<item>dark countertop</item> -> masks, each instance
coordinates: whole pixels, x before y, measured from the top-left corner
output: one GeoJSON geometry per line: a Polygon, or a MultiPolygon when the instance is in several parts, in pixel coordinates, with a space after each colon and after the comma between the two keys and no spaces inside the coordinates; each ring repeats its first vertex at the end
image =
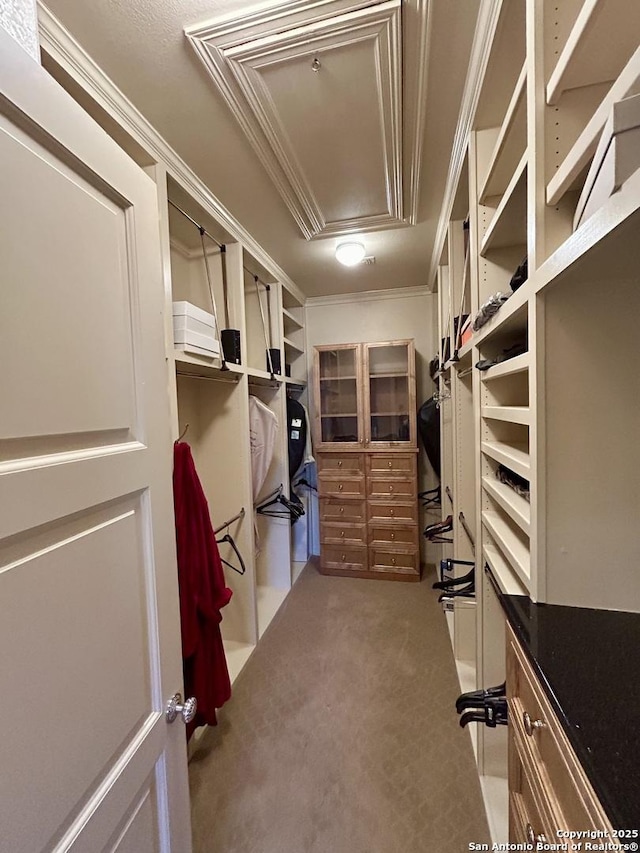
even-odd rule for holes
{"type": "Polygon", "coordinates": [[[640,829],[640,614],[634,613],[532,603],[528,597],[502,594],[494,583],[500,600],[517,637],[528,657],[612,825],[618,829],[640,829]]]}

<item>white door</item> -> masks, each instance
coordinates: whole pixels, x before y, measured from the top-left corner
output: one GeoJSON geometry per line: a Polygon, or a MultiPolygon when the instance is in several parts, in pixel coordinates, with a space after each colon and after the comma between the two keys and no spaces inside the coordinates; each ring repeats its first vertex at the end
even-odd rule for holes
{"type": "Polygon", "coordinates": [[[184,727],[180,719],[169,726],[162,711],[167,698],[182,688],[171,486],[172,455],[163,338],[163,292],[160,266],[157,210],[154,185],[13,40],[0,30],[0,702],[0,852],[11,853],[50,851],[141,853],[187,853],[191,849],[184,727]]]}

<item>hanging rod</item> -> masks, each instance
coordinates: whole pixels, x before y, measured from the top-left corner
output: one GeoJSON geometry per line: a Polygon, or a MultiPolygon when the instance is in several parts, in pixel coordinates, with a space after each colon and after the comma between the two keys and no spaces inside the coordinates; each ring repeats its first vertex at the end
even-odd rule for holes
{"type": "Polygon", "coordinates": [[[176,371],[176,375],[198,380],[203,381],[209,381],[227,384],[237,384],[240,378],[239,374],[233,374],[233,378],[225,379],[213,376],[204,376],[197,374],[181,371],[176,371]]]}
{"type": "Polygon", "coordinates": [[[223,530],[227,528],[236,521],[245,517],[246,512],[243,506],[240,511],[234,516],[223,523],[218,528],[214,530],[214,534],[216,535],[223,530]]]}
{"type": "Polygon", "coordinates": [[[245,266],[243,265],[244,272],[251,276],[256,284],[261,284],[269,293],[271,289],[271,285],[266,283],[259,278],[255,273],[245,266]]]}
{"type": "Polygon", "coordinates": [[[459,514],[458,518],[471,544],[473,554],[475,555],[475,540],[473,535],[467,523],[463,512],[461,511],[459,514]]]}
{"type": "Polygon", "coordinates": [[[195,226],[201,233],[207,235],[223,252],[226,247],[221,243],[212,235],[199,223],[185,211],[170,199],[168,199],[168,203],[195,226]]]}
{"type": "Polygon", "coordinates": [[[273,389],[277,389],[281,387],[282,383],[275,378],[273,380],[269,380],[261,383],[259,382],[249,382],[248,384],[249,388],[262,389],[266,388],[273,389]]]}

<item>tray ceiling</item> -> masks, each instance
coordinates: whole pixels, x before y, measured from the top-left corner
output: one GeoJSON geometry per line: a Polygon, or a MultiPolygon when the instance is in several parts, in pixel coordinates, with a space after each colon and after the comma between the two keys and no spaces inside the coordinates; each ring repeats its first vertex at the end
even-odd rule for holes
{"type": "MultiPolygon", "coordinates": [[[[424,110],[420,68],[404,69],[404,77],[412,82],[403,92],[403,48],[401,0],[391,0],[373,5],[345,0],[326,0],[320,2],[296,1],[264,11],[187,28],[186,35],[228,104],[306,238],[400,227],[415,223],[424,110]]],[[[421,56],[428,34],[426,4],[412,35],[413,43],[404,56],[421,56]]]]}

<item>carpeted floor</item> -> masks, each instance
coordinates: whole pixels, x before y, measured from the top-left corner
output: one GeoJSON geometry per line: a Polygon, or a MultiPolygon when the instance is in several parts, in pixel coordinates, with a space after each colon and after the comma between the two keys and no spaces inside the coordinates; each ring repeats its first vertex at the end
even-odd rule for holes
{"type": "Polygon", "coordinates": [[[190,764],[195,853],[463,853],[471,842],[490,841],[468,732],[460,729],[453,702],[459,691],[445,620],[428,579],[418,585],[320,576],[312,565],[307,567],[235,683],[232,700],[221,710],[219,726],[206,731],[190,764]]]}

